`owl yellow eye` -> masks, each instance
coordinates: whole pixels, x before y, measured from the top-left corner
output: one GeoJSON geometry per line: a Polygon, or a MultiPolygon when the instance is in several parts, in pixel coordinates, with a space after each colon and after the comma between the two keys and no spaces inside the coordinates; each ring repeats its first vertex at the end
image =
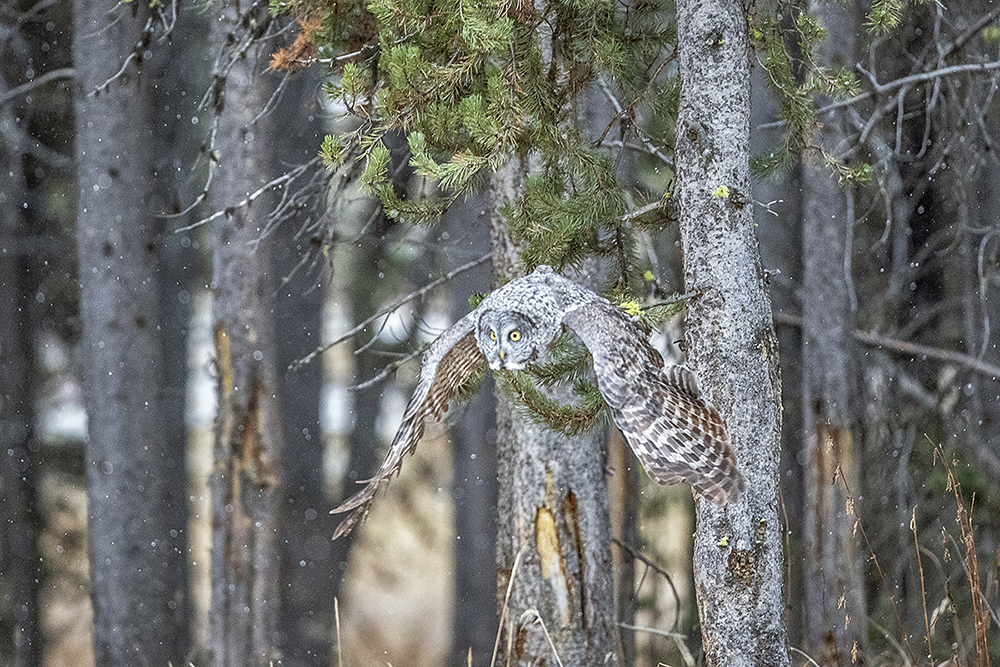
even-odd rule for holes
{"type": "Polygon", "coordinates": [[[491,330],[489,336],[490,334],[490,339],[495,341],[497,339],[496,332],[492,330],[491,330]]]}
{"type": "Polygon", "coordinates": [[[521,334],[519,331],[515,330],[510,332],[509,337],[510,341],[516,342],[521,339],[521,334]]]}

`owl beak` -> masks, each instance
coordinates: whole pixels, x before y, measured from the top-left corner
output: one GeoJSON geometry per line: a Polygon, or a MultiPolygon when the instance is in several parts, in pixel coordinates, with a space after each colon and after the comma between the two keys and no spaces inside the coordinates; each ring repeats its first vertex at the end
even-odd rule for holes
{"type": "Polygon", "coordinates": [[[504,361],[505,357],[505,353],[503,349],[499,349],[498,352],[499,356],[501,361],[504,361]]]}

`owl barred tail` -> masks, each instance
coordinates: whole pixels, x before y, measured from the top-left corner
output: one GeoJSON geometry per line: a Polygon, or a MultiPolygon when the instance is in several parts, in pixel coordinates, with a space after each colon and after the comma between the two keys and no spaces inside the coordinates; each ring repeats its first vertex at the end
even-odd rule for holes
{"type": "Polygon", "coordinates": [[[684,366],[669,366],[655,373],[644,372],[642,397],[632,396],[620,409],[613,409],[614,420],[651,478],[662,485],[686,481],[700,494],[720,506],[736,500],[744,490],[745,482],[738,469],[725,425],[717,410],[702,397],[694,375],[684,366]]]}
{"type": "Polygon", "coordinates": [[[696,438],[701,435],[702,457],[693,467],[700,470],[700,478],[691,484],[695,490],[719,506],[736,501],[744,491],[745,481],[737,467],[735,456],[731,448],[728,434],[720,416],[713,406],[700,400],[700,404],[692,407],[698,414],[693,420],[701,420],[705,428],[697,429],[691,434],[696,438]]]}

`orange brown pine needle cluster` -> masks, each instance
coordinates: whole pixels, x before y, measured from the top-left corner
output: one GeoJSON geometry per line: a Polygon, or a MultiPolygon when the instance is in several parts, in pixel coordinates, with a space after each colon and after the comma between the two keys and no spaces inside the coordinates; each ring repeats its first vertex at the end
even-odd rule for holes
{"type": "Polygon", "coordinates": [[[322,26],[323,16],[323,11],[314,11],[298,21],[300,29],[298,34],[292,44],[277,51],[273,54],[269,65],[272,70],[290,71],[308,64],[315,55],[316,47],[313,41],[313,34],[322,26]]]}

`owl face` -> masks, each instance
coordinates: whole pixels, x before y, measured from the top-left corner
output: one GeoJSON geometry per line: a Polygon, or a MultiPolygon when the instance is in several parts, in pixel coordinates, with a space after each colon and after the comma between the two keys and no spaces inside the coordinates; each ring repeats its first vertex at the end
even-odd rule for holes
{"type": "Polygon", "coordinates": [[[537,360],[547,341],[539,341],[537,337],[537,328],[531,319],[514,311],[485,311],[479,319],[476,335],[478,344],[485,356],[492,370],[506,369],[511,370],[519,370],[537,360]]]}

